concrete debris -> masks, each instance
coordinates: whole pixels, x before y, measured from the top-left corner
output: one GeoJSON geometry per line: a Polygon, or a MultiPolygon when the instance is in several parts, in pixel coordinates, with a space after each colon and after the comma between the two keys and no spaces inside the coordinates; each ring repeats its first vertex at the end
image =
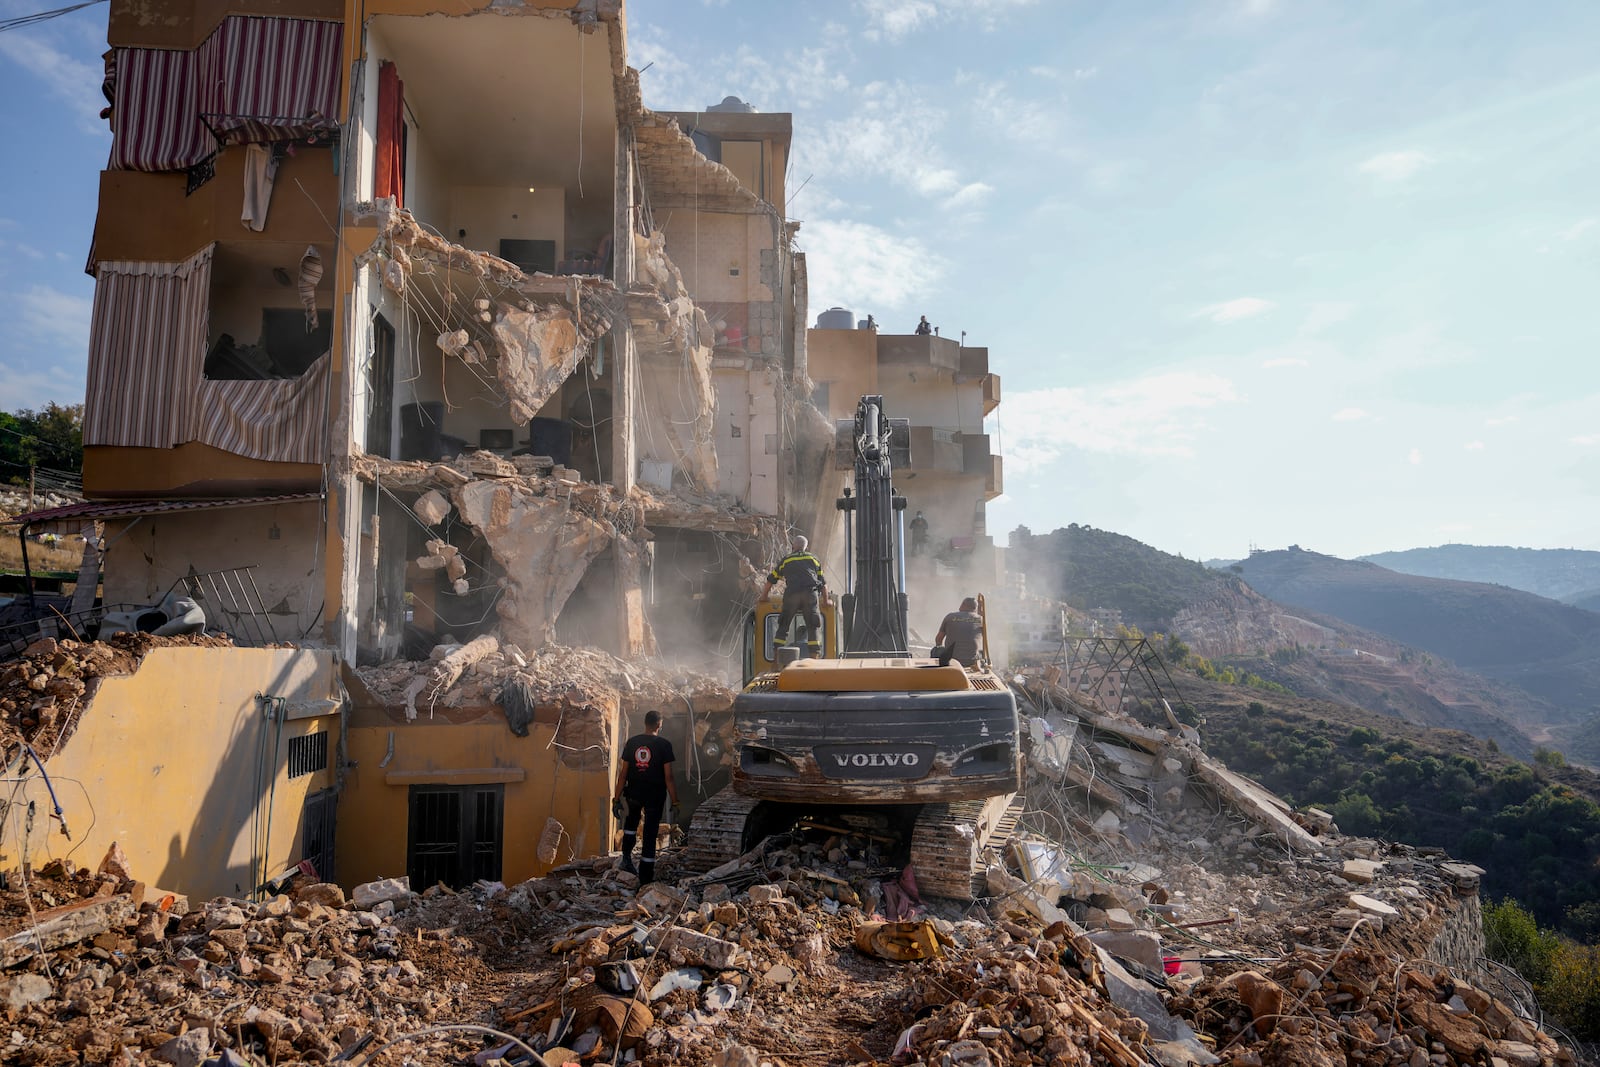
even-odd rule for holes
{"type": "Polygon", "coordinates": [[[497,379],[507,398],[512,422],[525,424],[538,413],[590,351],[595,339],[609,331],[617,298],[612,283],[600,277],[527,275],[513,264],[490,254],[460,247],[421,227],[410,213],[385,200],[374,205],[380,228],[379,238],[357,263],[380,262],[386,288],[424,300],[441,277],[482,279],[507,295],[491,300],[479,298],[469,302],[455,299],[448,288],[438,292],[439,312],[448,327],[437,336],[437,347],[447,356],[472,364],[487,363],[491,351],[497,379]]]}
{"type": "Polygon", "coordinates": [[[451,506],[448,500],[438,490],[428,490],[419,497],[413,505],[413,513],[428,526],[436,526],[448,516],[451,506]]]}
{"type": "MultiPolygon", "coordinates": [[[[616,731],[626,729],[625,717],[636,719],[651,709],[670,714],[691,709],[703,731],[699,739],[720,738],[720,753],[707,771],[731,759],[727,738],[733,728],[729,712],[736,692],[717,678],[679,668],[620,660],[601,650],[549,644],[529,653],[504,646],[477,659],[431,701],[423,700],[420,709],[499,709],[513,734],[525,737],[535,721],[554,728],[555,749],[566,767],[605,772],[616,731]]],[[[403,709],[420,699],[439,665],[435,661],[394,661],[356,669],[361,691],[354,696],[358,706],[403,709]]]]}
{"type": "MultiPolygon", "coordinates": [[[[356,887],[348,904],[337,887],[315,882],[262,902],[217,899],[180,918],[147,899],[91,937],[53,948],[0,979],[0,1004],[16,1034],[7,1063],[199,1062],[209,1054],[252,1065],[356,1059],[375,1042],[439,1025],[471,1022],[505,1031],[552,1061],[670,1064],[860,1062],[999,1064],[1424,1063],[1449,1067],[1500,1061],[1546,1067],[1572,1058],[1470,968],[1482,945],[1454,945],[1477,915],[1476,899],[1461,896],[1447,861],[1392,846],[1363,894],[1396,914],[1345,933],[1335,915],[1354,904],[1342,863],[1371,843],[1329,834],[1324,855],[1289,858],[1273,836],[1232,830],[1211,801],[1177,814],[1171,827],[1153,827],[1133,862],[1124,831],[1098,836],[1086,822],[1067,845],[1042,839],[1023,849],[1036,878],[992,867],[1005,891],[970,906],[930,900],[914,922],[885,921],[881,885],[900,873],[883,861],[881,836],[819,829],[769,840],[717,876],[681,877],[679,853],[663,853],[655,882],[638,893],[607,856],[573,863],[513,888],[490,882],[413,894],[402,877],[356,887]],[[1253,904],[1267,884],[1295,918],[1257,914],[1253,904]],[[1140,928],[1124,932],[1084,929],[1121,908],[1140,928]],[[1188,920],[1224,911],[1236,902],[1243,921],[1188,920]],[[154,924],[162,937],[147,944],[139,932],[154,924]]],[[[29,879],[32,898],[55,908],[136,895],[136,884],[62,865],[29,879]]],[[[406,1051],[414,1062],[462,1062],[487,1049],[472,1035],[443,1032],[421,1038],[406,1051]]],[[[14,939],[29,920],[17,889],[0,894],[0,914],[14,939]]],[[[516,1063],[515,1045],[496,1054],[516,1063]]]]}

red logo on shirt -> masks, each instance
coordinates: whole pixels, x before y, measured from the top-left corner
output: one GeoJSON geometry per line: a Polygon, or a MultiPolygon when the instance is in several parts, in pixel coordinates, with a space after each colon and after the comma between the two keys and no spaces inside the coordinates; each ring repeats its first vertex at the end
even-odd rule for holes
{"type": "Polygon", "coordinates": [[[652,757],[652,752],[649,746],[639,746],[635,751],[635,765],[641,771],[647,769],[650,765],[652,757]]]}

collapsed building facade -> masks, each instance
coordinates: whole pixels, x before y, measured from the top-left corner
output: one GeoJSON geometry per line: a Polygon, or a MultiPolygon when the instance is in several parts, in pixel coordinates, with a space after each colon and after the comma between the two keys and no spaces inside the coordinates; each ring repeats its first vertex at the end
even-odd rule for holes
{"type": "MultiPolygon", "coordinates": [[[[431,0],[287,0],[265,15],[252,8],[116,0],[110,8],[104,89],[113,139],[87,269],[96,279],[86,399],[84,503],[20,517],[23,531],[82,533],[88,546],[77,598],[38,633],[72,645],[30,672],[45,684],[18,724],[67,723],[43,762],[60,758],[95,698],[78,640],[99,630],[225,631],[237,647],[161,650],[166,680],[139,690],[151,708],[124,726],[160,738],[174,677],[193,678],[217,708],[184,775],[202,782],[236,765],[256,767],[247,809],[276,811],[280,833],[263,844],[230,815],[213,850],[160,868],[185,888],[238,893],[315,852],[322,867],[370,878],[455,849],[446,882],[477,874],[523,878],[550,865],[519,846],[557,820],[567,854],[603,851],[610,841],[609,772],[630,722],[655,705],[706,796],[721,784],[717,721],[738,678],[743,618],[791,530],[811,531],[815,548],[839,562],[835,417],[849,417],[855,383],[848,350],[823,342],[823,387],[811,375],[805,257],[785,212],[791,119],[729,99],[702,112],[653,112],[642,105],[620,0],[543,0],[447,9],[431,0]],[[320,757],[291,770],[279,744],[308,730],[320,757]],[[655,657],[651,686],[628,664],[655,657]]],[[[999,398],[984,350],[916,337],[910,363],[952,371],[944,382],[924,375],[917,406],[959,393],[969,435],[999,398]]],[[[172,845],[154,828],[191,822],[202,795],[190,788],[150,796],[148,841],[123,825],[120,840],[147,867],[172,845]]],[[[148,792],[152,766],[93,772],[107,790],[148,792]]],[[[911,476],[955,473],[929,437],[911,476]]],[[[23,857],[53,845],[43,825],[19,836],[23,857]]],[[[979,504],[998,489],[984,437],[979,504]]]]}

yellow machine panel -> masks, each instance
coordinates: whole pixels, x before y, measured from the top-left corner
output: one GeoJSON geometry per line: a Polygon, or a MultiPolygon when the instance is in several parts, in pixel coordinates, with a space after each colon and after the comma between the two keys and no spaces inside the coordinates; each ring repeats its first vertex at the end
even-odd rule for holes
{"type": "Polygon", "coordinates": [[[849,660],[807,659],[788,665],[778,675],[778,690],[784,692],[882,692],[886,691],[915,692],[939,691],[948,692],[973,689],[965,670],[959,665],[940,666],[935,662],[886,657],[849,660]]]}

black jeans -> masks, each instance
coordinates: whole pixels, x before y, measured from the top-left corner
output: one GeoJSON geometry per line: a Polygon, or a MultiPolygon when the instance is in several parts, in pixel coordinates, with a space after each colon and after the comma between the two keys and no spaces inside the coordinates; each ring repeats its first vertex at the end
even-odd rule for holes
{"type": "Polygon", "coordinates": [[[817,589],[788,592],[784,595],[777,629],[778,639],[784,641],[796,614],[800,615],[807,628],[807,645],[814,652],[819,649],[822,635],[822,620],[817,589]]]}
{"type": "Polygon", "coordinates": [[[639,871],[642,884],[652,880],[660,822],[667,797],[665,785],[631,784],[625,786],[624,793],[628,808],[623,825],[622,853],[631,858],[636,836],[643,836],[639,871]]]}

